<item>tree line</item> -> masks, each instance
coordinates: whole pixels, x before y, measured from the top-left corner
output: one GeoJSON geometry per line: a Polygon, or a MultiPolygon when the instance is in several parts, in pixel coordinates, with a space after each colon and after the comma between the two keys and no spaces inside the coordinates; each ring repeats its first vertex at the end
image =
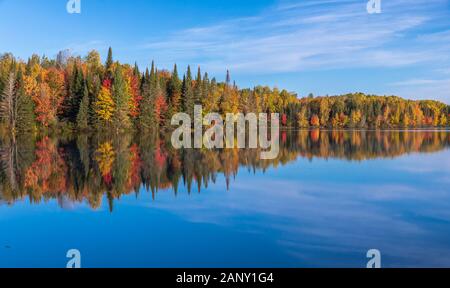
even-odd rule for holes
{"type": "Polygon", "coordinates": [[[193,115],[194,105],[202,105],[204,113],[212,112],[227,113],[280,113],[282,126],[301,128],[314,127],[355,128],[434,127],[450,126],[450,106],[437,101],[419,101],[407,100],[393,96],[378,96],[359,93],[337,96],[299,98],[295,93],[264,86],[257,86],[251,89],[241,89],[233,82],[228,71],[225,81],[221,82],[209,77],[208,73],[202,74],[200,66],[194,74],[190,67],[181,77],[175,64],[171,72],[164,70],[158,70],[154,63],[142,73],[137,65],[122,64],[114,60],[111,47],[104,64],[98,51],[92,51],[84,58],[70,56],[67,51],[61,51],[55,59],[34,55],[26,61],[17,60],[13,55],[8,53],[0,56],[0,112],[1,130],[14,134],[35,131],[58,131],[62,129],[84,131],[107,130],[125,131],[129,130],[150,131],[164,131],[170,128],[170,119],[176,112],[184,112],[193,115]]]}

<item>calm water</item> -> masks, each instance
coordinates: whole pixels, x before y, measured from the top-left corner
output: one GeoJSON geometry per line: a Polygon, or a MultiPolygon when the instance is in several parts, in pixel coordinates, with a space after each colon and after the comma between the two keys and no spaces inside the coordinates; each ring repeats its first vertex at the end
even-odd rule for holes
{"type": "Polygon", "coordinates": [[[123,135],[119,137],[83,136],[76,139],[26,138],[15,141],[1,139],[0,206],[0,267],[65,267],[67,250],[73,248],[81,250],[83,267],[365,267],[367,250],[373,248],[381,250],[383,267],[450,267],[450,131],[317,131],[282,133],[279,159],[260,161],[256,150],[195,150],[175,151],[161,139],[123,135]]]}

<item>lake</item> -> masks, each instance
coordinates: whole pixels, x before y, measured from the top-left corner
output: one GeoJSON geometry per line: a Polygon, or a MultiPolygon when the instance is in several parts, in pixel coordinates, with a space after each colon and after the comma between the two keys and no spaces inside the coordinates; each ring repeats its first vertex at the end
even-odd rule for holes
{"type": "Polygon", "coordinates": [[[304,130],[282,132],[280,136],[280,154],[275,160],[260,160],[258,149],[210,150],[175,150],[164,140],[149,135],[84,135],[77,137],[24,137],[15,141],[0,139],[1,170],[0,175],[0,267],[66,267],[66,251],[77,248],[81,253],[82,267],[366,267],[368,249],[379,249],[382,267],[450,267],[450,131],[434,130],[404,131],[348,131],[304,130]]]}

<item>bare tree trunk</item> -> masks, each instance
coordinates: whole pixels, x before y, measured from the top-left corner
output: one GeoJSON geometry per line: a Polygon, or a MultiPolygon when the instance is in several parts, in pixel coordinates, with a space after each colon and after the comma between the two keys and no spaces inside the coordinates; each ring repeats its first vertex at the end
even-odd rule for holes
{"type": "Polygon", "coordinates": [[[15,139],[16,130],[17,106],[17,96],[15,92],[15,84],[16,80],[15,78],[15,74],[11,72],[7,80],[2,94],[0,100],[0,116],[3,120],[8,126],[14,139],[15,139]]]}

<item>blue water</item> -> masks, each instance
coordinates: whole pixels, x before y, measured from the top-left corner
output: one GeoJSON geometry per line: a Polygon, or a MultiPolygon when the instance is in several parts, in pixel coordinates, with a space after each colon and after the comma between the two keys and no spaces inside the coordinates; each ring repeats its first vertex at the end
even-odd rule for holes
{"type": "Polygon", "coordinates": [[[241,166],[235,176],[231,176],[228,190],[225,176],[219,172],[215,183],[211,182],[198,193],[196,184],[189,194],[185,185],[180,184],[176,196],[171,188],[161,189],[154,196],[142,185],[138,192],[124,195],[114,201],[112,212],[105,193],[99,208],[92,208],[86,200],[72,201],[63,196],[31,203],[27,196],[0,204],[0,267],[65,267],[68,260],[66,253],[70,248],[81,251],[82,267],[365,267],[367,262],[366,253],[369,249],[378,249],[382,254],[382,267],[450,267],[450,149],[444,144],[433,152],[407,151],[394,157],[373,157],[363,160],[354,160],[337,157],[305,157],[300,154],[294,160],[271,166],[264,171],[241,166]]]}

